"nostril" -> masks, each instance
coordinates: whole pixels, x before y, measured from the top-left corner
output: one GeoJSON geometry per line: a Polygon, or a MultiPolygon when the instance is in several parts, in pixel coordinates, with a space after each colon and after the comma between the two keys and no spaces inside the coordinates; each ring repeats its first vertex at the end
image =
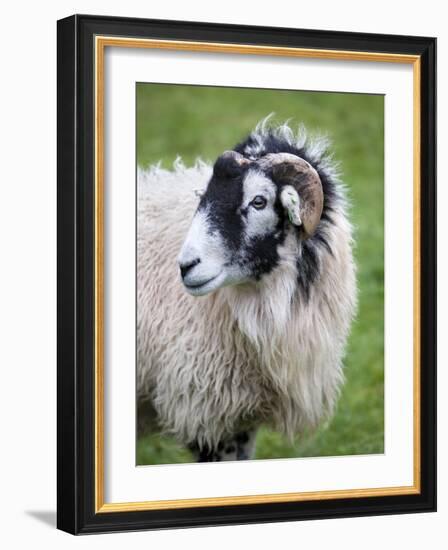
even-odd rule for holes
{"type": "Polygon", "coordinates": [[[184,278],[189,271],[195,266],[201,262],[200,258],[196,258],[196,259],[190,262],[182,264],[180,264],[180,269],[182,278],[184,278]]]}

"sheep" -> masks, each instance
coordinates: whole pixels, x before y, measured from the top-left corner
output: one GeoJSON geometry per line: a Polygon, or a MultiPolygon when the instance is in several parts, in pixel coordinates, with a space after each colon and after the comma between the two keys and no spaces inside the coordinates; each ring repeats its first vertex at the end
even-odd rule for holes
{"type": "Polygon", "coordinates": [[[309,136],[303,126],[295,133],[287,123],[275,127],[265,119],[241,142],[221,155],[212,166],[199,160],[189,169],[178,159],[172,172],[157,166],[138,171],[137,318],[137,397],[140,434],[149,428],[162,430],[193,451],[198,461],[240,460],[254,458],[256,431],[262,424],[291,438],[317,428],[332,415],[344,380],[342,359],[357,303],[356,271],[352,253],[353,241],[345,190],[329,151],[328,139],[309,136]]]}

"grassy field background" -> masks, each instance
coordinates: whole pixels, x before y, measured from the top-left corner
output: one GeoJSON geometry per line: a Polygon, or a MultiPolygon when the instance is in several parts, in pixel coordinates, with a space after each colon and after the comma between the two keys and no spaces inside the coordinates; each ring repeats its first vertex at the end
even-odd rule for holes
{"type": "MultiPolygon", "coordinates": [[[[359,298],[359,311],[351,333],[345,363],[346,382],[335,415],[331,421],[316,432],[290,443],[279,434],[264,428],[258,433],[256,458],[327,456],[382,453],[384,449],[384,329],[383,308],[384,304],[383,163],[384,131],[384,103],[383,96],[333,93],[222,88],[149,84],[137,84],[137,162],[142,167],[161,161],[163,167],[169,168],[178,155],[189,165],[198,157],[212,161],[225,150],[230,148],[247,135],[257,122],[270,113],[275,112],[274,120],[281,122],[289,119],[292,127],[302,121],[311,132],[326,133],[332,140],[335,157],[341,164],[343,179],[349,189],[356,244],[355,255],[358,268],[359,298]]],[[[191,462],[192,456],[168,437],[152,434],[137,441],[137,464],[155,464],[191,462]]]]}

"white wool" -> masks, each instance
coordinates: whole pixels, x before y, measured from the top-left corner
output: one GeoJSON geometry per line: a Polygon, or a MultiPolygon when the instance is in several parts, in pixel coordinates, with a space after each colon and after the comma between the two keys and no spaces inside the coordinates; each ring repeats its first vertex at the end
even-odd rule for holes
{"type": "Polygon", "coordinates": [[[172,171],[156,167],[138,171],[137,370],[137,389],[139,405],[143,408],[151,400],[161,428],[185,444],[195,441],[212,446],[240,430],[265,424],[290,436],[314,428],[332,412],[343,380],[342,362],[345,344],[356,303],[356,282],[351,250],[351,227],[346,217],[344,203],[339,203],[332,215],[334,223],[326,234],[333,254],[320,253],[321,276],[311,287],[308,301],[302,299],[298,290],[296,261],[302,245],[290,234],[280,250],[281,261],[278,267],[258,282],[225,287],[203,297],[194,297],[186,293],[181,281],[176,260],[199,201],[194,190],[205,187],[211,175],[212,167],[199,161],[193,168],[186,168],[178,159],[172,171]]]}

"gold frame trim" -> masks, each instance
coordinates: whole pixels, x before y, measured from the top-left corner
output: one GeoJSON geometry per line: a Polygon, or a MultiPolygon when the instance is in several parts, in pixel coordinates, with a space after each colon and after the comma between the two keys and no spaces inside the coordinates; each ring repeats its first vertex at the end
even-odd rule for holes
{"type": "Polygon", "coordinates": [[[370,52],[279,47],[187,41],[144,39],[103,36],[96,36],[94,45],[95,63],[95,273],[95,435],[95,513],[103,513],[171,509],[231,505],[308,501],[417,494],[421,493],[421,464],[420,447],[421,437],[420,414],[421,401],[420,378],[420,314],[421,310],[420,281],[420,165],[421,149],[420,138],[421,110],[420,94],[421,80],[421,65],[420,56],[370,52]],[[106,47],[144,48],[165,50],[279,56],[307,58],[413,64],[413,179],[414,221],[413,248],[414,346],[413,355],[414,403],[413,433],[414,481],[412,486],[390,487],[292,493],[285,493],[171,500],[115,503],[105,503],[104,498],[104,263],[104,55],[106,47]]]}

